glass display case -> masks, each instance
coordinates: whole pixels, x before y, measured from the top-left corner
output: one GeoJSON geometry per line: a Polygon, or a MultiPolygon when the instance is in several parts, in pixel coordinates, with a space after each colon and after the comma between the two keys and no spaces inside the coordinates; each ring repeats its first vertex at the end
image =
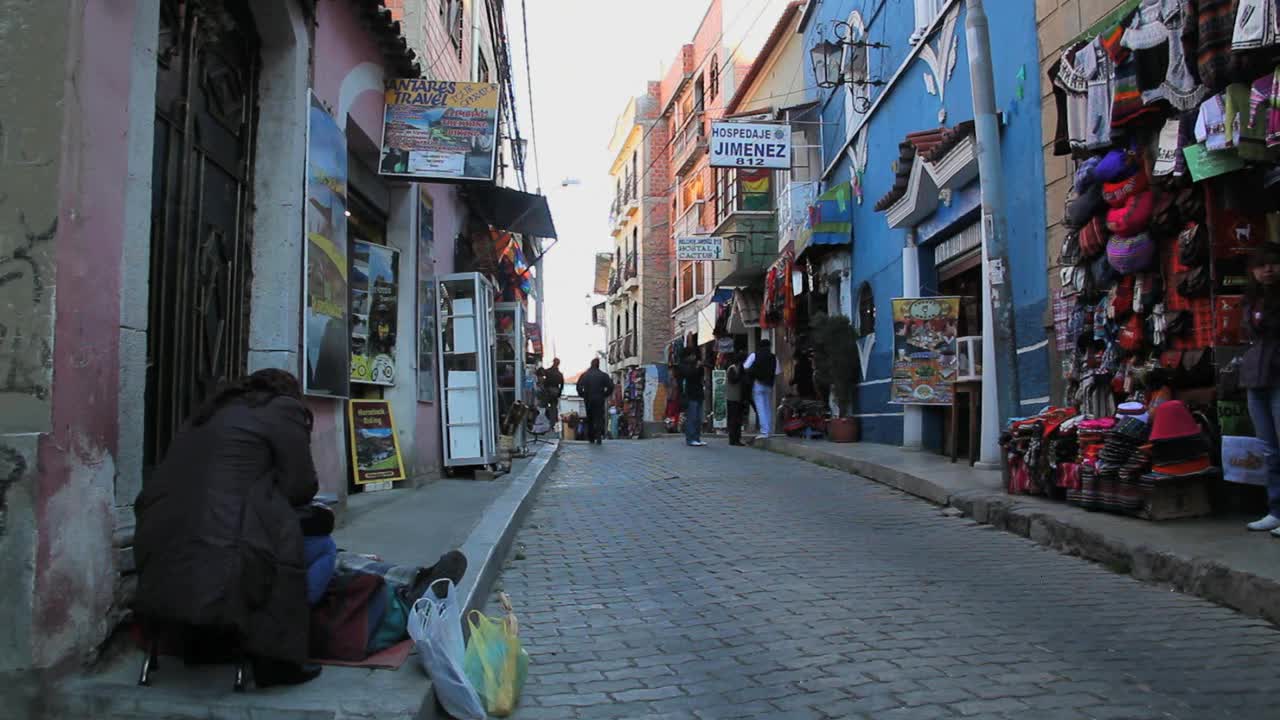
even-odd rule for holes
{"type": "Polygon", "coordinates": [[[490,466],[497,462],[498,404],[495,355],[495,312],[493,300],[497,290],[490,281],[479,273],[459,273],[440,276],[436,279],[438,317],[439,379],[442,400],[440,404],[443,435],[444,465],[446,469],[464,466],[490,466]]]}
{"type": "MultiPolygon", "coordinates": [[[[508,425],[508,415],[516,401],[529,403],[525,393],[525,344],[524,309],[521,303],[506,302],[495,305],[496,368],[499,421],[500,429],[508,425]]],[[[525,423],[521,420],[513,425],[512,435],[517,448],[523,448],[525,443],[525,423]]]]}

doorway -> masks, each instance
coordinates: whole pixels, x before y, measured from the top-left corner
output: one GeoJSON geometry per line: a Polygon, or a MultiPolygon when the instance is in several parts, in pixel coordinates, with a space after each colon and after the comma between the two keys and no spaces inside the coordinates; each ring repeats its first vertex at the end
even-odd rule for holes
{"type": "MultiPolygon", "coordinates": [[[[983,335],[981,300],[981,273],[982,261],[981,248],[977,247],[938,267],[939,296],[958,296],[962,298],[957,326],[957,338],[983,335]]],[[[943,453],[954,441],[957,454],[963,458],[971,453],[970,438],[980,437],[980,428],[971,427],[971,418],[981,417],[970,404],[977,402],[981,392],[957,392],[955,396],[955,412],[947,415],[943,453]]],[[[970,386],[976,383],[958,383],[957,390],[961,385],[970,386]]]]}
{"type": "Polygon", "coordinates": [[[252,190],[256,130],[259,41],[246,0],[163,0],[160,11],[153,170],[151,253],[144,448],[144,467],[158,465],[186,418],[224,382],[241,377],[246,372],[250,307],[252,190]]]}

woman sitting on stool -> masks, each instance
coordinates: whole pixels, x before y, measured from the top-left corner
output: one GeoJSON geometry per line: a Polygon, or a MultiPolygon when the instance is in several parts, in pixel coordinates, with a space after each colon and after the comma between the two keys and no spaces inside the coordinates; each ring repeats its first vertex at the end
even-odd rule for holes
{"type": "MultiPolygon", "coordinates": [[[[145,485],[135,504],[137,526],[134,549],[139,578],[135,609],[144,622],[177,624],[194,630],[228,635],[252,663],[255,684],[259,687],[307,682],[321,673],[318,666],[306,665],[309,623],[308,563],[332,563],[333,542],[319,539],[332,529],[332,519],[322,534],[313,529],[306,534],[318,536],[305,551],[299,510],[309,505],[319,488],[310,450],[312,416],[303,404],[300,383],[290,372],[264,369],[223,389],[195,414],[173,441],[165,459],[145,485]]],[[[324,590],[319,576],[312,582],[311,595],[324,590]]]]}

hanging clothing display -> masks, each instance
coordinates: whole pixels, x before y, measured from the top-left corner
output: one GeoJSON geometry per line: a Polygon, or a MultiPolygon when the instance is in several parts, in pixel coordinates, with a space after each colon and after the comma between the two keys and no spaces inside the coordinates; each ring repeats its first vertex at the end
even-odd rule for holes
{"type": "Polygon", "coordinates": [[[1008,492],[1049,496],[1091,510],[1130,514],[1156,521],[1209,513],[1209,489],[1222,478],[1213,449],[1225,427],[1234,426],[1243,398],[1228,364],[1247,341],[1244,259],[1264,242],[1280,242],[1270,228],[1280,228],[1280,197],[1260,191],[1280,170],[1280,26],[1274,0],[1142,0],[1137,9],[1096,37],[1071,42],[1050,69],[1057,113],[1054,154],[1072,156],[1076,166],[1064,211],[1065,235],[1058,258],[1063,288],[1055,295],[1052,314],[1067,404],[1010,423],[1001,438],[1009,471],[1008,492]]]}

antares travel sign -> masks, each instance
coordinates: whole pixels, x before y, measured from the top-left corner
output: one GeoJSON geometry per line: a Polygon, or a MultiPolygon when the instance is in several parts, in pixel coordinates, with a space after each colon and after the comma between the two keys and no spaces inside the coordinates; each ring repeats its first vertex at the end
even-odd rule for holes
{"type": "Polygon", "coordinates": [[[711,124],[710,151],[710,166],[732,168],[738,167],[780,169],[790,169],[792,154],[790,125],[781,124],[757,124],[723,122],[711,124]]]}

